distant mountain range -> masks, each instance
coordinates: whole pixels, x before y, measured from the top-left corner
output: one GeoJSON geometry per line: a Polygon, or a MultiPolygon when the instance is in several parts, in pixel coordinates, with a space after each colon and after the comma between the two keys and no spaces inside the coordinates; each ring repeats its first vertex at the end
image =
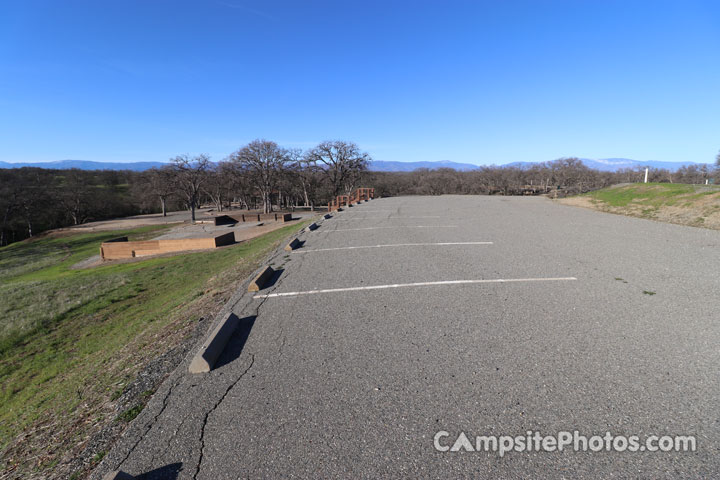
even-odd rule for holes
{"type": "Polygon", "coordinates": [[[42,162],[36,163],[20,162],[16,163],[0,162],[0,168],[11,168],[32,167],[50,169],[68,169],[75,168],[83,170],[124,170],[143,171],[155,167],[160,167],[166,164],[159,162],[133,162],[129,163],[115,162],[100,162],[81,160],[59,160],[61,161],[42,162]]]}
{"type": "MultiPolygon", "coordinates": [[[[638,167],[651,167],[661,169],[666,169],[673,172],[684,166],[693,165],[710,165],[706,164],[693,162],[676,162],[650,161],[640,161],[622,158],[595,159],[579,158],[587,167],[602,171],[616,171],[628,168],[632,169],[638,167]]],[[[509,166],[523,168],[530,168],[535,162],[514,162],[502,166],[509,166]]]]}
{"type": "MultiPolygon", "coordinates": [[[[649,167],[666,169],[673,172],[686,165],[710,165],[701,163],[689,162],[640,161],[622,158],[594,159],[581,158],[580,160],[588,167],[602,171],[616,171],[627,168],[645,167],[649,167]]],[[[450,168],[460,171],[466,171],[481,168],[477,165],[448,161],[426,162],[407,162],[385,161],[373,161],[370,166],[370,170],[375,171],[412,171],[416,169],[425,168],[429,169],[450,168]]],[[[507,167],[530,168],[539,162],[513,162],[499,166],[507,167]]]]}
{"type": "Polygon", "coordinates": [[[383,161],[377,160],[371,162],[369,168],[372,171],[399,172],[407,172],[422,168],[427,169],[449,168],[461,171],[473,170],[478,168],[478,165],[463,163],[459,163],[446,160],[440,161],[403,162],[397,161],[383,161]]]}
{"type": "MultiPolygon", "coordinates": [[[[129,163],[115,162],[100,162],[80,160],[61,160],[51,162],[29,163],[25,162],[17,163],[0,162],[0,168],[36,167],[50,169],[63,169],[76,168],[84,170],[101,170],[105,169],[143,171],[155,167],[160,167],[167,164],[160,162],[133,162],[129,163]]],[[[626,168],[646,167],[663,168],[673,172],[686,165],[710,165],[701,163],[687,162],[639,161],[625,158],[592,159],[580,158],[587,167],[603,171],[615,171],[626,168]]],[[[453,162],[448,160],[438,161],[406,162],[377,160],[370,162],[370,171],[399,172],[407,172],[422,168],[429,169],[449,168],[461,171],[467,171],[479,168],[479,166],[474,164],[453,162]]],[[[508,167],[529,168],[538,162],[514,162],[499,166],[508,167]]]]}

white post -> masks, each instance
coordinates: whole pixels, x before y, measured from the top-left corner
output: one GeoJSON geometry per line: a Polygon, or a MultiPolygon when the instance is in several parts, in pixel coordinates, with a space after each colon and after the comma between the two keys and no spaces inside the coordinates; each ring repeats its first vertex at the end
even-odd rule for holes
{"type": "Polygon", "coordinates": [[[648,174],[649,168],[646,167],[645,171],[644,182],[644,183],[648,183],[648,174]]]}
{"type": "Polygon", "coordinates": [[[709,179],[706,179],[705,184],[708,185],[709,181],[709,179]]]}

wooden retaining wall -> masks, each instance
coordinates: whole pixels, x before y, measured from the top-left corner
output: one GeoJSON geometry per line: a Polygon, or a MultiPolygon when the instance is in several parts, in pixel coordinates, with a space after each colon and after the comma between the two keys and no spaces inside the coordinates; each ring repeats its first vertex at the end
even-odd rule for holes
{"type": "Polygon", "coordinates": [[[206,238],[172,239],[166,239],[143,241],[137,241],[129,242],[125,236],[124,240],[116,239],[101,244],[100,253],[103,260],[118,259],[123,259],[174,252],[193,250],[211,249],[221,246],[233,244],[235,241],[234,233],[230,232],[219,236],[206,238]]]}

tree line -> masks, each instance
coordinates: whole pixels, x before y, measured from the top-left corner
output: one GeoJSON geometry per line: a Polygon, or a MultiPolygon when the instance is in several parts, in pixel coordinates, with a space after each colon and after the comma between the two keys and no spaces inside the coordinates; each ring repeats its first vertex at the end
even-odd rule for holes
{"type": "MultiPolygon", "coordinates": [[[[214,162],[206,155],[177,155],[165,166],[141,172],[106,170],[101,171],[55,170],[26,167],[18,169],[0,169],[0,246],[30,237],[43,231],[93,221],[139,214],[189,210],[192,222],[199,206],[208,205],[220,211],[230,208],[257,209],[269,214],[274,208],[283,209],[302,205],[310,208],[327,204],[336,195],[349,193],[358,186],[374,187],[377,196],[459,194],[518,195],[551,194],[555,196],[582,193],[620,183],[640,182],[644,180],[644,168],[605,172],[589,168],[576,158],[565,158],[550,162],[535,164],[528,168],[485,166],[469,171],[419,169],[412,172],[374,172],[367,169],[372,158],[354,143],[343,141],[326,141],[306,151],[284,148],[272,141],[255,140],[234,152],[222,161],[214,162]]],[[[648,181],[701,184],[711,179],[720,184],[720,154],[714,169],[705,165],[687,165],[675,172],[650,168],[648,181]]]]}
{"type": "Polygon", "coordinates": [[[201,205],[210,205],[221,211],[233,206],[270,213],[275,208],[286,208],[302,205],[310,207],[325,204],[333,197],[350,192],[357,187],[363,172],[367,171],[371,158],[354,143],[343,141],[325,141],[306,151],[284,148],[272,141],[255,140],[239,149],[220,162],[212,162],[208,155],[178,155],[165,166],[141,172],[105,170],[101,171],[56,170],[27,167],[16,169],[0,169],[0,246],[30,237],[46,230],[82,224],[86,222],[146,213],[161,213],[165,216],[168,211],[187,209],[194,223],[196,209],[201,205]]]}
{"type": "Polygon", "coordinates": [[[206,154],[193,157],[182,155],[173,158],[167,166],[150,170],[142,175],[140,189],[145,195],[156,196],[165,215],[167,199],[176,195],[191,212],[191,221],[195,221],[195,208],[202,203],[210,203],[220,212],[234,204],[247,209],[261,208],[264,214],[272,212],[274,206],[281,208],[299,205],[313,206],[325,203],[334,196],[352,191],[369,165],[370,156],[352,142],[338,141],[326,141],[307,151],[283,148],[274,142],[265,140],[256,140],[232,153],[227,159],[214,164],[206,154]]]}
{"type": "MultiPolygon", "coordinates": [[[[583,193],[621,183],[635,183],[644,181],[645,167],[640,167],[609,172],[589,168],[577,158],[562,158],[554,161],[534,164],[528,168],[493,166],[484,166],[474,170],[462,171],[446,168],[430,170],[426,169],[419,169],[412,172],[365,172],[364,183],[375,188],[376,195],[385,196],[411,195],[470,194],[501,195],[526,195],[549,194],[556,196],[563,196],[583,193]]],[[[683,166],[674,173],[666,169],[649,168],[648,182],[671,183],[705,184],[707,179],[720,184],[720,157],[714,168],[705,164],[683,166]]]]}
{"type": "Polygon", "coordinates": [[[0,246],[30,237],[47,230],[80,224],[91,220],[127,216],[138,213],[138,206],[129,193],[129,186],[135,176],[134,172],[109,170],[101,171],[85,171],[76,169],[56,170],[28,167],[16,169],[0,169],[0,246]]]}

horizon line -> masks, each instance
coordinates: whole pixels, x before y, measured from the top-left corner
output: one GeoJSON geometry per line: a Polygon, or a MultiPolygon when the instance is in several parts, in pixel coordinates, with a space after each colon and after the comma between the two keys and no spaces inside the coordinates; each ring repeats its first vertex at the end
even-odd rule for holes
{"type": "MultiPolygon", "coordinates": [[[[589,158],[576,156],[565,156],[550,160],[518,160],[500,164],[496,163],[488,163],[482,164],[469,161],[439,160],[372,160],[372,162],[382,162],[405,163],[409,164],[416,163],[450,163],[462,165],[471,165],[479,167],[484,166],[505,166],[518,163],[522,164],[533,163],[537,164],[550,162],[566,158],[576,158],[582,161],[586,160],[599,162],[612,160],[636,162],[641,164],[650,162],[657,163],[713,165],[715,162],[679,161],[653,160],[637,160],[629,158],[621,157],[589,158]]],[[[170,161],[148,160],[135,160],[131,161],[113,160],[106,161],[75,159],[63,159],[61,160],[19,161],[14,161],[0,160],[0,163],[11,164],[43,164],[69,162],[86,162],[104,164],[112,163],[127,164],[150,163],[170,164],[170,161]]]]}

